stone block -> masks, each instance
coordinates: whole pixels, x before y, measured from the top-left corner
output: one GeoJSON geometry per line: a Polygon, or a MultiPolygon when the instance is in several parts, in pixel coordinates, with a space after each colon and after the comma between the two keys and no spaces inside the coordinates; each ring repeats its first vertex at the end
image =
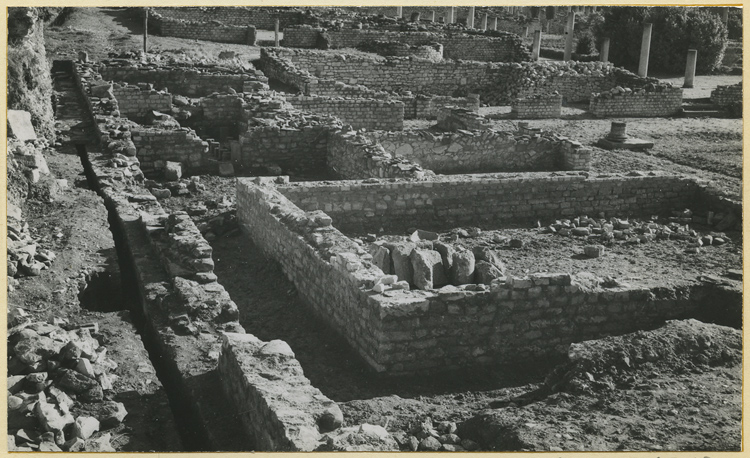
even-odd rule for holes
{"type": "Polygon", "coordinates": [[[182,165],[178,162],[166,161],[164,169],[164,179],[167,181],[178,181],[182,176],[182,165]]]}
{"type": "Polygon", "coordinates": [[[473,283],[475,270],[475,257],[473,252],[467,250],[454,252],[452,256],[452,265],[450,269],[450,279],[452,284],[456,285],[469,284],[473,283]]]}
{"type": "Polygon", "coordinates": [[[7,121],[10,132],[18,139],[22,141],[31,140],[36,140],[37,138],[35,131],[31,122],[31,116],[29,112],[21,110],[7,110],[7,121]]]}
{"type": "Polygon", "coordinates": [[[432,250],[414,249],[410,254],[413,272],[413,282],[417,288],[425,290],[428,289],[438,288],[447,284],[447,278],[443,268],[441,255],[436,251],[432,250]]]}
{"type": "Polygon", "coordinates": [[[416,247],[415,243],[408,242],[406,243],[386,245],[390,251],[393,268],[393,274],[397,275],[399,280],[408,282],[410,284],[414,283],[412,262],[409,257],[411,253],[416,247]]]}

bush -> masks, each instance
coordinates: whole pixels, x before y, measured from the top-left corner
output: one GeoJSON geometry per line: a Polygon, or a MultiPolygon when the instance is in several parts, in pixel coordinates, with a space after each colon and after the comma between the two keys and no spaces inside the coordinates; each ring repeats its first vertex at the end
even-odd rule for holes
{"type": "Polygon", "coordinates": [[[648,22],[653,23],[649,64],[649,71],[676,73],[684,71],[688,49],[698,49],[697,71],[703,73],[709,72],[720,65],[727,42],[727,30],[719,16],[696,8],[672,7],[610,7],[603,14],[604,21],[593,27],[598,46],[605,37],[610,37],[610,47],[609,60],[615,64],[633,70],[637,68],[640,54],[643,24],[648,22]]]}
{"type": "Polygon", "coordinates": [[[587,55],[596,53],[596,44],[594,38],[590,33],[586,33],[581,35],[578,39],[575,50],[575,53],[581,55],[587,55]]]}
{"type": "Polygon", "coordinates": [[[742,10],[737,8],[731,8],[729,13],[728,30],[728,38],[734,40],[742,40],[742,10]]]}

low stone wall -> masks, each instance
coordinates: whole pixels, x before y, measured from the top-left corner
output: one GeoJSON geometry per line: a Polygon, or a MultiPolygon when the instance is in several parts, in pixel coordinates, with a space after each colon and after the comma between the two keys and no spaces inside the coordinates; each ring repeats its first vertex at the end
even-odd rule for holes
{"type": "Polygon", "coordinates": [[[132,85],[122,85],[114,83],[113,86],[113,93],[118,103],[120,114],[122,116],[134,119],[139,119],[145,116],[151,111],[156,111],[170,113],[172,106],[172,95],[166,92],[153,90],[145,85],[138,86],[132,85]]]}
{"type": "MultiPolygon", "coordinates": [[[[534,273],[527,276],[499,279],[490,285],[460,285],[412,292],[373,264],[373,257],[331,225],[330,212],[338,227],[346,212],[357,218],[373,217],[369,229],[387,224],[374,214],[383,208],[423,206],[462,211],[463,205],[442,206],[445,195],[462,196],[462,202],[493,201],[494,196],[473,194],[452,182],[381,182],[299,183],[274,186],[261,179],[238,179],[238,217],[242,230],[269,257],[275,259],[311,308],[345,338],[375,370],[398,374],[412,374],[424,371],[452,369],[490,363],[517,363],[564,353],[571,342],[657,326],[664,320],[694,316],[699,301],[691,301],[689,284],[655,289],[619,287],[614,289],[583,287],[574,276],[564,273],[534,273]],[[374,197],[373,207],[362,197],[374,197]],[[331,210],[324,213],[318,210],[330,206],[331,210]]],[[[646,214],[657,207],[640,208],[636,190],[656,188],[643,180],[626,178],[609,179],[611,186],[632,188],[622,196],[600,186],[603,180],[586,180],[582,177],[549,177],[545,179],[516,179],[502,195],[528,195],[534,185],[530,198],[556,204],[555,215],[566,209],[559,204],[584,201],[590,196],[601,202],[616,198],[622,211],[627,208],[646,214]],[[545,197],[547,179],[563,185],[545,197]],[[551,197],[563,195],[565,189],[573,195],[561,202],[551,197]],[[575,187],[577,179],[588,181],[583,187],[575,187]]],[[[684,205],[689,198],[680,188],[676,197],[663,198],[657,205],[684,205]]],[[[649,177],[658,187],[677,184],[669,177],[649,177]]],[[[409,215],[409,225],[417,221],[425,227],[419,210],[409,215]]],[[[543,205],[534,207],[538,217],[545,213],[543,205]]],[[[580,204],[571,213],[586,212],[580,204]]],[[[527,208],[536,204],[519,202],[518,206],[527,208]]],[[[650,200],[656,196],[647,190],[650,200]]],[[[457,220],[446,214],[453,224],[457,220]]]]}
{"type": "Polygon", "coordinates": [[[367,41],[360,44],[356,48],[362,51],[374,53],[383,56],[410,57],[411,56],[436,62],[443,60],[443,46],[438,43],[415,45],[394,41],[383,41],[378,40],[374,41],[367,41]]]}
{"type": "Polygon", "coordinates": [[[713,104],[723,107],[739,103],[742,103],[742,83],[741,80],[738,84],[732,85],[717,86],[710,94],[710,99],[713,104]]]}
{"type": "Polygon", "coordinates": [[[326,164],[328,137],[330,128],[326,126],[298,128],[281,128],[274,126],[256,127],[240,133],[239,139],[240,147],[240,163],[248,167],[265,166],[278,166],[285,170],[302,171],[309,172],[326,170],[326,164]]]}
{"type": "Polygon", "coordinates": [[[390,178],[421,178],[426,174],[419,165],[406,158],[396,158],[393,154],[386,152],[382,146],[363,135],[353,131],[345,131],[341,130],[330,134],[327,147],[327,168],[342,179],[390,178]]]}
{"type": "Polygon", "coordinates": [[[250,7],[161,7],[159,8],[150,8],[150,14],[156,14],[165,18],[189,21],[207,22],[214,21],[227,25],[240,26],[246,26],[251,25],[259,29],[274,30],[276,18],[280,23],[280,27],[283,28],[318,21],[312,16],[306,15],[303,10],[296,8],[250,7]]]}
{"type": "Polygon", "coordinates": [[[161,66],[150,64],[143,64],[119,59],[103,61],[95,68],[105,80],[135,84],[142,83],[151,83],[157,90],[166,89],[169,93],[191,97],[203,97],[215,92],[226,93],[231,89],[237,92],[242,92],[249,88],[267,88],[267,78],[260,73],[229,73],[227,69],[182,67],[178,66],[161,66]]]}
{"type": "Polygon", "coordinates": [[[598,95],[590,101],[589,111],[597,117],[620,117],[624,116],[641,117],[660,117],[676,115],[682,108],[682,88],[669,87],[671,88],[656,88],[661,90],[650,92],[643,89],[632,90],[624,89],[616,94],[610,92],[598,95]]]}
{"type": "Polygon", "coordinates": [[[534,97],[515,99],[511,105],[511,112],[514,117],[521,119],[535,119],[558,118],[561,116],[562,96],[557,93],[552,95],[542,95],[534,97]]]}
{"type": "Polygon", "coordinates": [[[447,60],[437,63],[422,59],[355,55],[342,55],[327,51],[275,48],[262,48],[261,59],[264,71],[270,69],[268,75],[299,88],[306,94],[316,94],[319,86],[341,82],[351,85],[364,85],[371,90],[382,91],[408,92],[448,96],[465,96],[469,94],[482,94],[482,101],[490,105],[507,105],[517,98],[557,92],[568,102],[588,101],[593,93],[600,93],[621,85],[635,86],[649,80],[640,79],[631,73],[601,62],[550,63],[546,62],[508,63],[496,63],[447,60]]]}
{"type": "Polygon", "coordinates": [[[438,134],[424,130],[401,132],[369,132],[364,135],[377,142],[393,157],[408,160],[437,173],[446,174],[556,170],[587,170],[590,162],[590,149],[584,147],[579,143],[548,133],[529,135],[519,132],[504,132],[493,130],[481,132],[462,132],[438,134]]]}
{"type": "Polygon", "coordinates": [[[490,121],[476,112],[452,106],[446,106],[439,109],[437,115],[437,127],[445,131],[468,130],[488,130],[491,126],[490,121]]]}
{"type": "Polygon", "coordinates": [[[438,230],[464,226],[491,228],[510,223],[535,222],[539,219],[554,219],[584,214],[659,215],[676,208],[691,207],[698,185],[685,177],[653,173],[649,176],[632,177],[612,176],[594,178],[578,174],[555,176],[548,173],[524,173],[512,176],[488,174],[442,176],[423,181],[403,181],[367,184],[350,181],[331,183],[293,183],[277,189],[305,211],[322,210],[332,217],[340,230],[365,233],[375,227],[387,227],[392,234],[405,231],[418,221],[421,229],[438,230]],[[355,201],[363,207],[357,212],[349,211],[355,201]]]}
{"type": "Polygon", "coordinates": [[[236,94],[212,94],[207,97],[201,98],[200,102],[204,123],[208,123],[214,125],[232,123],[237,123],[242,119],[243,109],[243,101],[240,95],[236,94]]]}
{"type": "Polygon", "coordinates": [[[137,156],[141,163],[141,168],[147,173],[163,170],[167,161],[181,162],[188,173],[199,173],[210,167],[208,154],[209,146],[207,142],[202,140],[195,132],[187,128],[181,128],[173,130],[158,129],[144,127],[131,130],[131,137],[137,151],[137,156]]]}
{"type": "Polygon", "coordinates": [[[229,25],[213,20],[205,18],[190,20],[167,17],[160,13],[158,9],[150,8],[148,18],[149,28],[163,36],[201,40],[226,43],[236,43],[254,46],[256,39],[256,28],[251,25],[229,25]]]}
{"type": "Polygon", "coordinates": [[[340,408],[310,383],[291,349],[283,340],[264,342],[249,334],[225,333],[221,338],[222,344],[218,364],[218,370],[225,394],[233,403],[245,428],[253,438],[257,450],[270,451],[311,451],[317,449],[323,442],[322,434],[337,429],[342,423],[333,419],[343,417],[340,408]]]}
{"type": "Polygon", "coordinates": [[[471,95],[464,97],[436,96],[425,96],[421,95],[411,98],[401,98],[406,104],[405,119],[437,119],[438,114],[443,107],[453,106],[470,111],[478,111],[480,104],[479,94],[471,95]],[[409,103],[413,100],[413,103],[409,103]]]}
{"type": "MultiPolygon", "coordinates": [[[[412,32],[401,32],[377,29],[364,29],[346,28],[337,30],[305,27],[284,29],[283,46],[297,48],[318,47],[323,35],[331,48],[355,48],[375,42],[389,42],[412,46],[422,46],[437,42],[443,46],[442,56],[447,59],[456,59],[497,62],[519,62],[529,60],[530,55],[519,36],[511,33],[497,33],[498,36],[474,35],[458,33],[412,32]]],[[[435,60],[431,54],[425,58],[435,60]]],[[[397,54],[379,54],[384,55],[399,55],[397,54]]]]}
{"type": "Polygon", "coordinates": [[[351,125],[356,129],[364,128],[370,130],[403,130],[404,112],[404,103],[396,100],[382,100],[355,98],[351,99],[311,96],[293,96],[285,99],[297,109],[324,114],[329,114],[340,118],[343,122],[351,125]]]}

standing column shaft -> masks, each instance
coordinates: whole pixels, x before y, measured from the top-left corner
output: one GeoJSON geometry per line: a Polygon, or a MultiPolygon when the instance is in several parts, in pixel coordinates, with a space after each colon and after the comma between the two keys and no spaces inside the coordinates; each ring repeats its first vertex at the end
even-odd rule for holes
{"type": "Polygon", "coordinates": [[[569,61],[572,55],[573,43],[575,21],[575,17],[576,13],[571,11],[572,12],[568,13],[565,33],[566,39],[564,51],[564,61],[569,61]]]}
{"type": "Polygon", "coordinates": [[[686,69],[683,88],[693,88],[696,68],[697,58],[697,50],[693,49],[689,49],[687,54],[687,58],[686,69]]]}
{"type": "Polygon", "coordinates": [[[146,53],[148,52],[148,17],[149,13],[148,11],[148,7],[144,7],[144,16],[143,31],[144,29],[143,36],[143,52],[146,53]]]}
{"type": "Polygon", "coordinates": [[[488,18],[488,13],[485,13],[482,18],[481,29],[482,30],[484,31],[487,30],[488,18]]]}
{"type": "Polygon", "coordinates": [[[469,11],[467,19],[467,27],[470,28],[474,28],[475,7],[471,6],[473,7],[469,7],[469,11]]]}
{"type": "Polygon", "coordinates": [[[396,8],[396,17],[398,18],[402,18],[403,16],[403,7],[399,7],[401,6],[397,7],[396,8]]]}
{"type": "Polygon", "coordinates": [[[721,20],[724,22],[725,26],[728,22],[729,10],[730,9],[726,7],[722,9],[721,20]]]}
{"type": "Polygon", "coordinates": [[[275,21],[274,31],[275,47],[279,47],[279,21],[278,17],[275,21]]]}
{"type": "Polygon", "coordinates": [[[455,7],[451,7],[449,8],[448,17],[448,23],[452,24],[455,23],[455,7]]]}
{"type": "Polygon", "coordinates": [[[435,22],[436,17],[436,13],[433,9],[433,11],[431,11],[431,22],[435,22]]]}
{"type": "Polygon", "coordinates": [[[603,62],[608,62],[608,58],[610,42],[610,38],[606,37],[608,38],[604,38],[601,46],[600,55],[600,61],[603,62]]]}
{"type": "Polygon", "coordinates": [[[645,23],[643,28],[642,43],[639,62],[638,75],[642,77],[646,77],[648,73],[648,65],[650,49],[650,44],[652,28],[652,23],[645,23]]]}
{"type": "Polygon", "coordinates": [[[532,52],[532,61],[536,61],[539,60],[540,52],[541,38],[541,34],[542,34],[541,30],[535,30],[533,35],[532,52]]]}

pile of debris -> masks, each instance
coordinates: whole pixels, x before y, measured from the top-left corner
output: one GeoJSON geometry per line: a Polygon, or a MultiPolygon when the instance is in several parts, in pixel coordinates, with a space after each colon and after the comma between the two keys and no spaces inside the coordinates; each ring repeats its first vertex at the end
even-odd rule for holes
{"type": "MultiPolygon", "coordinates": [[[[32,237],[28,223],[21,219],[20,211],[15,205],[9,204],[7,235],[7,272],[9,279],[24,276],[39,276],[42,270],[49,268],[56,257],[55,253],[50,250],[41,247],[39,241],[32,237]]],[[[17,280],[8,282],[8,289],[12,291],[17,280]]],[[[60,231],[52,236],[59,239],[64,236],[60,231]]]]}
{"type": "Polygon", "coordinates": [[[118,365],[107,357],[107,349],[95,338],[99,327],[94,324],[67,330],[65,321],[58,318],[53,319],[54,324],[32,321],[23,309],[17,308],[9,313],[8,345],[10,357],[8,361],[8,451],[65,451],[114,452],[111,442],[111,434],[104,431],[118,426],[128,414],[123,404],[111,400],[113,383],[118,377],[111,373],[118,365]],[[80,414],[83,409],[92,414],[80,414]]]}
{"type": "Polygon", "coordinates": [[[463,439],[456,434],[457,430],[457,426],[455,422],[444,421],[434,424],[429,416],[425,418],[426,419],[410,429],[408,433],[402,432],[394,433],[394,437],[399,445],[402,451],[451,451],[455,452],[464,451],[477,451],[480,447],[475,441],[468,439],[463,439]]]}
{"type": "Polygon", "coordinates": [[[688,242],[686,253],[699,253],[701,247],[720,246],[731,241],[723,230],[728,229],[723,222],[732,218],[722,215],[718,217],[711,212],[707,218],[696,218],[691,210],[687,209],[680,211],[674,211],[672,216],[661,222],[659,216],[653,216],[648,220],[612,218],[606,219],[602,213],[597,219],[583,215],[572,219],[557,220],[548,226],[539,228],[541,232],[567,236],[584,237],[587,241],[610,245],[619,242],[623,244],[640,244],[660,240],[680,240],[688,242]],[[703,235],[689,226],[697,220],[710,224],[715,224],[717,231],[712,231],[703,235]]]}

